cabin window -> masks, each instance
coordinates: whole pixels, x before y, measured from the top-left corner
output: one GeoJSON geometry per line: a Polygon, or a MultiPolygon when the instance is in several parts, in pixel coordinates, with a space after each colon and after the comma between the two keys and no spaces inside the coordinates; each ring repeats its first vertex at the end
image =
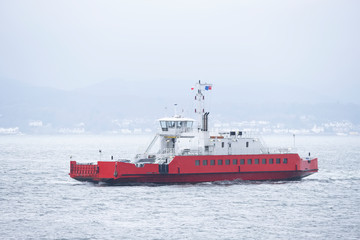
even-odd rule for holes
{"type": "Polygon", "coordinates": [[[184,122],[184,126],[185,124],[187,128],[191,129],[193,125],[193,122],[189,121],[188,122],[184,122]]]}
{"type": "Polygon", "coordinates": [[[238,160],[237,159],[233,159],[233,165],[237,165],[238,164],[238,160]]]}
{"type": "Polygon", "coordinates": [[[198,166],[200,165],[200,160],[195,160],[195,165],[198,166]]]}
{"type": "Polygon", "coordinates": [[[215,160],[210,160],[210,165],[215,165],[215,160]]]}
{"type": "Polygon", "coordinates": [[[173,121],[166,121],[167,128],[175,128],[175,122],[173,121]]]}
{"type": "Polygon", "coordinates": [[[284,164],[287,164],[288,163],[288,159],[286,158],[284,158],[283,161],[284,164]]]}
{"type": "Polygon", "coordinates": [[[224,142],[222,142],[222,148],[224,148],[224,142]]]}
{"type": "Polygon", "coordinates": [[[246,146],[248,149],[249,146],[249,142],[246,142],[246,146]]]}
{"type": "Polygon", "coordinates": [[[255,159],[255,164],[259,164],[259,159],[255,159]]]}
{"type": "Polygon", "coordinates": [[[280,164],[281,163],[281,159],[280,158],[276,158],[276,164],[280,164]]]}
{"type": "Polygon", "coordinates": [[[208,165],[208,160],[203,160],[203,164],[204,166],[208,165]]]}
{"type": "Polygon", "coordinates": [[[245,163],[245,159],[241,159],[240,162],[241,165],[244,165],[245,163]]]}
{"type": "Polygon", "coordinates": [[[252,164],[252,159],[248,159],[247,163],[250,164],[252,164]]]}
{"type": "Polygon", "coordinates": [[[177,122],[176,123],[176,128],[181,128],[183,124],[183,122],[179,122],[181,121],[177,122]]]}
{"type": "Polygon", "coordinates": [[[274,162],[274,161],[271,157],[269,160],[269,164],[273,164],[274,162]]]}
{"type": "Polygon", "coordinates": [[[226,159],[225,162],[226,165],[230,165],[230,159],[226,159]]]}
{"type": "Polygon", "coordinates": [[[223,160],[218,160],[218,165],[223,165],[223,160]]]}
{"type": "Polygon", "coordinates": [[[168,131],[168,129],[166,125],[166,122],[164,121],[160,121],[160,126],[161,124],[162,131],[168,131]]]}
{"type": "Polygon", "coordinates": [[[266,164],[266,159],[262,159],[262,164],[266,164]]]}

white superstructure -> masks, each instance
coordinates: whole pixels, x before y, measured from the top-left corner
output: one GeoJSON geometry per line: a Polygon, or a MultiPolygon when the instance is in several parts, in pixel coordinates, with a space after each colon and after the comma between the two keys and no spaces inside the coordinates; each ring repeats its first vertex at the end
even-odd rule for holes
{"type": "Polygon", "coordinates": [[[269,150],[264,146],[259,138],[254,138],[246,136],[242,131],[234,131],[215,133],[210,133],[208,129],[208,120],[209,112],[205,112],[204,105],[205,97],[203,91],[207,91],[212,89],[212,85],[207,83],[203,84],[199,81],[194,89],[195,93],[196,108],[195,110],[198,120],[183,117],[179,115],[172,117],[159,119],[160,131],[155,137],[147,149],[144,154],[138,154],[135,161],[139,163],[144,162],[149,162],[168,163],[172,160],[174,156],[185,155],[228,155],[251,154],[262,154],[269,153],[269,150]],[[154,151],[153,147],[158,140],[159,142],[159,149],[154,151]]]}

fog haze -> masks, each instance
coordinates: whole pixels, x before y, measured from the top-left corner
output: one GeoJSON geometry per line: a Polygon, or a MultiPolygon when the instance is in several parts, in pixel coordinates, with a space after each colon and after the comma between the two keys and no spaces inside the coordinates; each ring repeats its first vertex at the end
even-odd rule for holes
{"type": "Polygon", "coordinates": [[[317,119],[359,121],[358,116],[353,112],[359,109],[360,99],[358,92],[360,88],[360,60],[359,1],[17,1],[0,1],[0,81],[2,88],[0,127],[10,126],[13,122],[8,119],[43,120],[50,111],[53,115],[48,121],[69,121],[72,126],[83,122],[80,118],[71,120],[69,116],[79,114],[95,122],[94,113],[103,114],[100,119],[133,117],[150,112],[148,103],[156,114],[144,118],[160,116],[164,108],[180,102],[188,107],[188,90],[198,79],[214,83],[212,102],[214,111],[223,110],[224,117],[232,117],[234,112],[247,120],[256,119],[281,119],[284,114],[295,116],[313,116],[317,119]],[[325,109],[338,109],[331,118],[320,111],[325,109]],[[27,103],[19,104],[25,99],[18,96],[20,92],[29,95],[27,103]],[[135,99],[131,106],[127,99],[135,99]],[[20,107],[29,104],[26,111],[20,107]],[[127,106],[122,106],[120,101],[127,102],[127,106]],[[32,116],[30,112],[39,112],[32,116]]]}

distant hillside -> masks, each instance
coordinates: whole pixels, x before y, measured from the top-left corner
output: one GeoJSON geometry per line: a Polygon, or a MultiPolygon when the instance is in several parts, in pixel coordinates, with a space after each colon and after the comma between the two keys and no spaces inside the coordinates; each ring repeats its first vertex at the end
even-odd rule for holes
{"type": "MultiPolygon", "coordinates": [[[[142,83],[134,81],[116,80],[110,80],[85,88],[72,91],[67,91],[38,87],[16,81],[2,79],[0,91],[0,128],[10,128],[19,127],[21,132],[48,133],[57,133],[61,129],[70,129],[79,128],[87,132],[107,132],[129,127],[147,128],[154,129],[154,120],[160,117],[173,114],[173,103],[179,104],[179,113],[183,108],[185,114],[189,116],[193,113],[193,93],[190,89],[193,83],[182,81],[155,80],[142,83]]],[[[332,103],[325,97],[321,99],[324,103],[316,102],[311,91],[306,94],[295,89],[275,87],[276,91],[268,92],[268,86],[257,86],[256,84],[225,86],[218,81],[208,96],[211,118],[210,122],[233,122],[257,120],[264,120],[274,123],[282,123],[292,127],[307,127],[327,121],[349,121],[355,124],[360,124],[360,104],[332,103]]]]}

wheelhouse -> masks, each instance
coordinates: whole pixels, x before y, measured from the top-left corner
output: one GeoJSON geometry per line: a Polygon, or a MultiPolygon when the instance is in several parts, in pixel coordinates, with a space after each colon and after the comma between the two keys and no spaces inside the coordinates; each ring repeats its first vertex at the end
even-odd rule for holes
{"type": "Polygon", "coordinates": [[[175,132],[180,133],[187,132],[191,132],[193,128],[193,124],[195,120],[188,118],[175,117],[171,118],[163,118],[158,120],[160,123],[160,125],[162,132],[175,132]]]}

